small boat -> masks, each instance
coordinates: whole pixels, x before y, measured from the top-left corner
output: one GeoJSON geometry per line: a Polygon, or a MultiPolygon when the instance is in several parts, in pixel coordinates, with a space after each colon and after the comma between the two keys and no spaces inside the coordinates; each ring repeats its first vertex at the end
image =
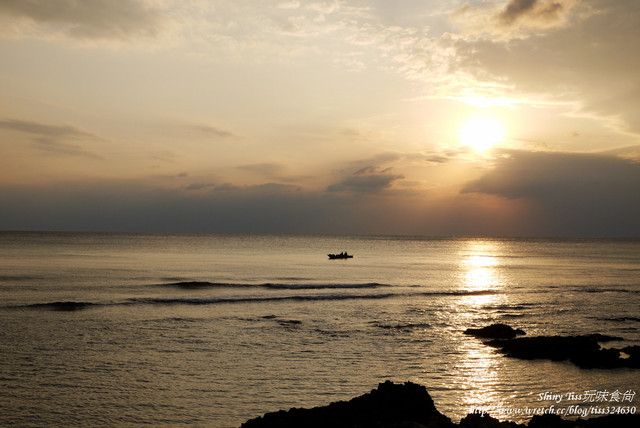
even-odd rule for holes
{"type": "Polygon", "coordinates": [[[344,259],[353,258],[353,255],[350,255],[345,252],[338,254],[328,254],[329,259],[344,259]]]}

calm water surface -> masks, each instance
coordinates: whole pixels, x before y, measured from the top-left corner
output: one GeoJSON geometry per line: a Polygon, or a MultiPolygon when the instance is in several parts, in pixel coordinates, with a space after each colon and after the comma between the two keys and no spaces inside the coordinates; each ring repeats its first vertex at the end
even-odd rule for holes
{"type": "MultiPolygon", "coordinates": [[[[426,386],[440,410],[456,421],[475,408],[490,410],[493,416],[522,421],[530,417],[512,413],[556,403],[539,400],[539,394],[596,391],[640,392],[640,375],[637,370],[583,370],[565,362],[523,361],[503,357],[462,331],[500,321],[526,330],[529,335],[604,333],[623,337],[626,341],[612,346],[640,345],[640,240],[579,240],[451,239],[305,236],[25,233],[0,233],[0,424],[28,426],[61,425],[191,425],[233,427],[250,418],[282,408],[316,406],[366,393],[384,380],[413,381],[426,386]],[[326,253],[344,251],[356,254],[351,260],[328,260],[326,253]]],[[[624,404],[638,406],[637,395],[624,404]]]]}

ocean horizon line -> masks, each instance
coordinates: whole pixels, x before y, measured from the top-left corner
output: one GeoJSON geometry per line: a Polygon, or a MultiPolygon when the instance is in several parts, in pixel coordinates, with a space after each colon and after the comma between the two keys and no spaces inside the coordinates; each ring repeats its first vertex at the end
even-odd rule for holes
{"type": "Polygon", "coordinates": [[[44,229],[22,230],[1,229],[0,234],[45,234],[76,235],[133,235],[150,236],[157,235],[180,236],[274,236],[301,237],[344,238],[394,239],[417,240],[483,240],[548,241],[560,240],[571,241],[604,241],[608,240],[615,241],[640,241],[640,236],[589,235],[495,235],[473,234],[447,235],[416,234],[354,233],[325,233],[279,232],[259,232],[217,231],[149,231],[139,230],[135,231],[119,230],[50,230],[44,229]]]}

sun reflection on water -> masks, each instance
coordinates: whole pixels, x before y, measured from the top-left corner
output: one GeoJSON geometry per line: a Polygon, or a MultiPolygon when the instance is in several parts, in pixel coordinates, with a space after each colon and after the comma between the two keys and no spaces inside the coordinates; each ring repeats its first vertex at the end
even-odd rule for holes
{"type": "Polygon", "coordinates": [[[461,270],[464,275],[462,279],[462,284],[467,290],[476,291],[493,290],[497,288],[501,288],[502,284],[498,277],[497,270],[499,262],[495,254],[498,250],[495,245],[487,241],[472,241],[464,252],[461,261],[461,270]]]}
{"type": "MultiPolygon", "coordinates": [[[[461,334],[466,328],[482,326],[487,323],[497,322],[495,309],[505,304],[505,294],[500,292],[506,285],[501,273],[499,260],[500,250],[498,244],[490,241],[470,241],[461,253],[459,274],[460,288],[471,293],[460,296],[456,299],[453,323],[461,334]]],[[[459,393],[457,400],[460,407],[470,412],[474,410],[487,411],[493,414],[499,409],[504,398],[499,390],[501,379],[500,360],[494,349],[483,344],[475,338],[462,335],[456,346],[460,357],[454,370],[459,393]]]]}
{"type": "MultiPolygon", "coordinates": [[[[466,315],[465,318],[469,318],[472,314],[470,310],[476,310],[492,304],[497,304],[505,297],[500,291],[505,286],[499,270],[500,264],[497,256],[499,249],[497,245],[490,241],[470,241],[461,253],[459,276],[460,289],[473,293],[461,297],[456,303],[459,308],[468,308],[469,310],[459,312],[466,315]]],[[[470,322],[468,320],[457,320],[463,322],[470,322]]]]}
{"type": "Polygon", "coordinates": [[[479,342],[468,341],[459,344],[459,350],[463,356],[453,370],[458,383],[456,387],[458,391],[456,407],[465,413],[478,412],[486,412],[494,416],[498,416],[504,408],[509,407],[508,396],[506,398],[501,386],[504,382],[504,375],[502,365],[494,350],[479,342]]]}

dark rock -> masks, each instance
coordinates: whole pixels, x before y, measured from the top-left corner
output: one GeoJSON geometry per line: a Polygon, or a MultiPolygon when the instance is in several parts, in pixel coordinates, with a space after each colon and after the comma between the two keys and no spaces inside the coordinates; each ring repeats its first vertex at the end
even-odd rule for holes
{"type": "MultiPolygon", "coordinates": [[[[583,428],[635,428],[640,427],[640,414],[635,414],[633,415],[607,415],[607,416],[589,419],[579,422],[584,423],[583,428]]],[[[569,427],[573,428],[577,425],[568,425],[569,427]]],[[[581,427],[583,426],[579,425],[577,426],[581,427]]]]}
{"type": "Polygon", "coordinates": [[[308,409],[293,408],[288,411],[277,411],[245,422],[240,428],[323,428],[327,427],[346,428],[523,428],[635,428],[640,426],[640,414],[630,415],[611,415],[583,420],[566,420],[555,414],[534,415],[527,425],[500,421],[484,413],[471,413],[461,420],[459,425],[452,423],[450,419],[437,410],[425,387],[414,383],[396,384],[388,381],[378,385],[377,389],[346,402],[342,401],[332,403],[327,406],[308,409]]]}
{"type": "Polygon", "coordinates": [[[579,337],[587,337],[598,342],[620,341],[624,341],[624,338],[616,336],[604,335],[597,333],[593,334],[581,336],[576,336],[579,337]]]}
{"type": "Polygon", "coordinates": [[[640,424],[640,414],[636,415],[610,415],[588,419],[566,420],[557,415],[534,415],[527,426],[529,428],[637,428],[640,424]]]}
{"type": "Polygon", "coordinates": [[[569,357],[569,361],[582,368],[614,368],[626,366],[626,361],[621,358],[620,351],[614,348],[609,349],[598,349],[591,352],[586,352],[582,354],[577,352],[572,353],[569,357]]]}
{"type": "Polygon", "coordinates": [[[513,328],[505,324],[495,324],[479,329],[467,329],[464,333],[478,337],[493,339],[486,344],[497,348],[508,357],[530,360],[535,359],[549,359],[555,361],[569,361],[581,368],[640,368],[640,347],[636,346],[619,349],[613,348],[603,349],[599,343],[611,341],[623,341],[624,339],[620,337],[597,334],[570,336],[544,336],[520,338],[515,337],[526,333],[522,330],[513,328]],[[630,356],[626,357],[621,355],[621,351],[630,356]]]}
{"type": "Polygon", "coordinates": [[[243,423],[242,428],[257,428],[276,427],[280,428],[307,427],[313,428],[318,427],[362,428],[369,427],[409,427],[446,428],[455,427],[450,419],[439,413],[425,387],[414,383],[408,382],[403,385],[388,381],[378,385],[377,389],[346,402],[342,401],[332,403],[327,406],[308,409],[293,408],[288,411],[283,411],[268,413],[261,417],[243,423]]]}
{"type": "Polygon", "coordinates": [[[530,428],[570,428],[578,427],[576,421],[570,421],[562,419],[560,416],[553,414],[548,414],[544,415],[534,415],[527,426],[530,428]]]}
{"type": "Polygon", "coordinates": [[[507,356],[526,360],[539,359],[547,359],[555,361],[563,361],[567,360],[582,368],[610,368],[633,367],[637,362],[637,351],[631,350],[636,358],[622,358],[619,350],[614,348],[608,349],[601,348],[599,342],[624,340],[622,338],[597,334],[592,335],[570,336],[544,336],[495,340],[487,342],[488,345],[496,347],[507,356]]]}
{"type": "Polygon", "coordinates": [[[619,350],[628,355],[627,362],[627,366],[633,368],[640,368],[640,346],[628,346],[619,350]]]}
{"type": "Polygon", "coordinates": [[[494,324],[483,328],[475,329],[470,328],[465,330],[464,334],[472,335],[476,337],[482,338],[495,339],[509,339],[514,338],[518,335],[524,335],[526,334],[523,330],[519,329],[514,329],[508,325],[504,324],[494,324]]]}
{"type": "Polygon", "coordinates": [[[461,420],[459,424],[460,428],[523,428],[527,426],[525,425],[517,424],[513,422],[502,422],[484,413],[471,413],[461,420]]]}

